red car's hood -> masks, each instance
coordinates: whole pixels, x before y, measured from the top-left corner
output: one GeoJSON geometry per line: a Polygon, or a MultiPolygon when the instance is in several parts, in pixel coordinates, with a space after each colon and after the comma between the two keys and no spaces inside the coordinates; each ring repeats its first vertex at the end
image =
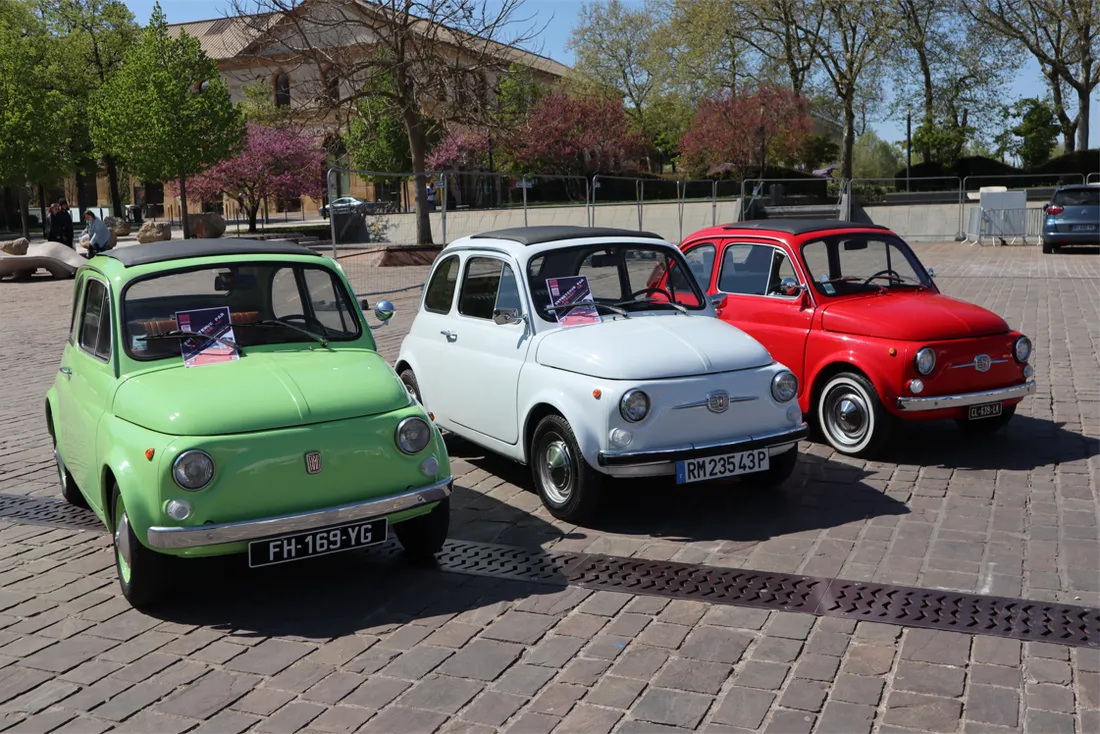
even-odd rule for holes
{"type": "Polygon", "coordinates": [[[822,318],[823,328],[829,331],[856,335],[914,341],[936,341],[993,335],[1009,331],[1007,323],[999,316],[979,306],[943,295],[926,291],[895,291],[890,293],[843,300],[826,306],[822,318]]]}

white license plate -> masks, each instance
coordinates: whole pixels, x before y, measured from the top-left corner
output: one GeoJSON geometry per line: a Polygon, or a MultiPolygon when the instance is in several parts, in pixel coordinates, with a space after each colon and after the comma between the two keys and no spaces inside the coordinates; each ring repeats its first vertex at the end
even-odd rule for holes
{"type": "Polygon", "coordinates": [[[1097,230],[1097,225],[1071,225],[1071,231],[1076,232],[1089,232],[1097,230]]]}
{"type": "Polygon", "coordinates": [[[676,483],[681,484],[769,470],[770,457],[767,449],[755,450],[681,461],[676,462],[676,483]]]}
{"type": "Polygon", "coordinates": [[[968,416],[970,420],[975,420],[1000,416],[1002,412],[1002,403],[997,402],[988,404],[974,405],[969,407],[968,416]]]}
{"type": "Polygon", "coordinates": [[[344,525],[250,542],[248,550],[249,566],[253,568],[278,564],[365,547],[382,543],[387,539],[388,522],[385,517],[344,525]]]}

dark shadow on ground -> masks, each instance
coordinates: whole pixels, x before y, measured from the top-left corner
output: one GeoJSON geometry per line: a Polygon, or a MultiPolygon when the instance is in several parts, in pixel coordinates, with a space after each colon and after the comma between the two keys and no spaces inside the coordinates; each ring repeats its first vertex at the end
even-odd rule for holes
{"type": "MultiPolygon", "coordinates": [[[[823,529],[880,516],[908,514],[906,505],[861,481],[869,475],[865,470],[803,453],[793,476],[781,487],[768,490],[754,489],[735,479],[677,486],[673,477],[607,481],[602,517],[577,533],[604,532],[649,537],[670,541],[761,541],[788,534],[823,529]]],[[[451,434],[447,444],[452,457],[460,458],[493,475],[527,490],[526,494],[514,500],[536,508],[539,503],[528,468],[492,454],[451,434]]],[[[493,540],[477,521],[458,533],[472,533],[469,539],[490,542],[514,542],[510,540],[493,540]]]]}
{"type": "Polygon", "coordinates": [[[1100,440],[1062,428],[1064,424],[1017,414],[1005,427],[995,433],[983,435],[964,433],[953,421],[916,422],[905,423],[876,460],[904,465],[934,466],[958,469],[1026,471],[1046,466],[1089,458],[1100,454],[1100,440]]]}
{"type": "Polygon", "coordinates": [[[1054,253],[1043,257],[1051,257],[1057,255],[1091,255],[1093,256],[1100,255],[1100,247],[1094,246],[1063,246],[1054,253]]]}
{"type": "MultiPolygon", "coordinates": [[[[145,612],[166,621],[231,630],[245,637],[300,637],[314,640],[338,637],[389,624],[401,624],[428,617],[451,616],[505,602],[513,602],[534,596],[559,593],[566,580],[540,584],[443,572],[430,563],[417,563],[406,558],[393,538],[385,546],[258,569],[248,569],[245,555],[190,560],[177,564],[179,579],[174,596],[145,612]]],[[[452,507],[464,505],[475,495],[480,503],[497,501],[457,486],[452,497],[452,507]]]]}

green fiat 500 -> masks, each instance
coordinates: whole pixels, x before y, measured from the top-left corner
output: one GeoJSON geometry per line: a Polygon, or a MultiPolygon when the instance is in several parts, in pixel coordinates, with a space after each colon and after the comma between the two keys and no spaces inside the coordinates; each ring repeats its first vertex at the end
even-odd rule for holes
{"type": "MultiPolygon", "coordinates": [[[[173,578],[167,566],[180,558],[244,553],[253,568],[368,546],[385,541],[390,525],[407,553],[427,557],[442,548],[448,528],[452,483],[448,456],[440,433],[377,350],[369,327],[336,261],[293,243],[222,239],[161,242],[117,248],[89,260],[77,273],[69,338],[45,408],[65,500],[91,508],[113,533],[117,570],[124,596],[136,607],[161,598],[173,578]]],[[[381,300],[374,311],[382,325],[393,315],[393,305],[381,300]]]]}

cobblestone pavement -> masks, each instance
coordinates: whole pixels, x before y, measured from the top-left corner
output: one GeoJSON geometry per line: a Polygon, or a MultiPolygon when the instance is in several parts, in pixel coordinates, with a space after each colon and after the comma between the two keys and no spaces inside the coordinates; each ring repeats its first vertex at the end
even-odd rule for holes
{"type": "MultiPolygon", "coordinates": [[[[151,616],[131,610],[118,595],[107,534],[0,522],[0,731],[133,732],[561,732],[762,731],[777,732],[1100,732],[1100,651],[685,601],[551,587],[405,567],[398,573],[352,555],[249,573],[237,558],[194,562],[180,572],[184,598],[151,616]]],[[[986,442],[962,443],[953,424],[912,427],[879,462],[839,458],[820,444],[805,443],[798,472],[780,493],[749,495],[735,484],[710,485],[668,503],[667,485],[635,482],[614,487],[616,508],[599,528],[559,524],[541,509],[524,468],[487,456],[462,441],[451,441],[457,484],[451,533],[453,538],[941,588],[1100,606],[1100,540],[1097,536],[1100,412],[1100,259],[1093,254],[1042,255],[1033,247],[986,248],[949,244],[916,246],[946,293],[990,307],[1034,339],[1039,394],[1025,401],[1007,431],[986,442]]],[[[71,282],[0,283],[0,367],[4,376],[0,418],[0,494],[58,495],[42,407],[68,325],[71,282]]],[[[420,292],[414,289],[390,295],[399,310],[393,326],[376,331],[382,352],[393,359],[420,292]]],[[[408,268],[387,278],[400,286],[421,283],[424,269],[408,268]]]]}

